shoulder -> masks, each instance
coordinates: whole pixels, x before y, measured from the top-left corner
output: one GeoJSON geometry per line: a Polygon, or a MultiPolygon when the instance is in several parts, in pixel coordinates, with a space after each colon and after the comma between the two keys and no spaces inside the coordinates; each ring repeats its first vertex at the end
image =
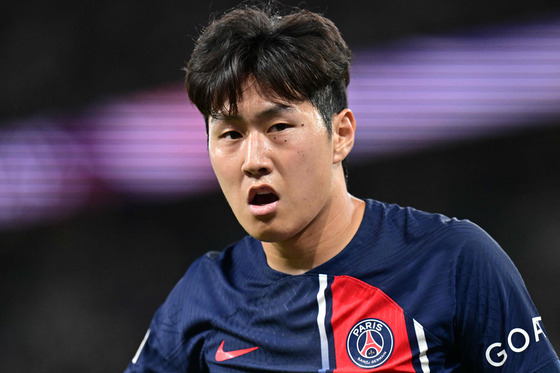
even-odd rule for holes
{"type": "Polygon", "coordinates": [[[232,257],[238,255],[237,251],[246,249],[248,242],[242,240],[227,247],[221,253],[210,252],[194,261],[183,276],[172,289],[165,301],[157,310],[150,324],[149,335],[138,361],[135,366],[147,367],[158,366],[156,370],[175,371],[174,368],[195,366],[197,362],[196,356],[200,354],[201,342],[211,330],[211,323],[217,318],[229,315],[236,312],[234,300],[238,294],[232,289],[234,266],[232,257]]]}
{"type": "Polygon", "coordinates": [[[427,212],[411,208],[377,202],[369,202],[379,217],[376,229],[376,247],[383,248],[376,251],[378,257],[386,258],[389,265],[407,268],[406,272],[407,276],[421,282],[427,286],[446,286],[445,294],[452,300],[456,297],[462,298],[464,293],[473,294],[472,289],[488,287],[495,288],[494,280],[499,283],[508,282],[515,287],[522,287],[522,281],[515,266],[507,254],[489,234],[476,224],[468,220],[453,218],[440,214],[427,212]]]}
{"type": "Polygon", "coordinates": [[[374,217],[369,219],[378,235],[379,239],[400,244],[409,247],[413,246],[419,250],[429,250],[432,255],[440,252],[448,256],[454,253],[458,255],[481,254],[477,251],[501,251],[495,240],[479,226],[468,220],[449,217],[443,214],[423,211],[412,207],[402,207],[396,204],[390,204],[368,199],[367,204],[367,214],[374,217]]]}
{"type": "Polygon", "coordinates": [[[251,271],[251,263],[248,259],[255,256],[253,252],[257,250],[256,246],[257,242],[252,237],[248,236],[237,242],[233,243],[226,247],[221,251],[210,251],[198,258],[191,264],[170,295],[171,296],[178,292],[183,292],[196,293],[196,289],[201,289],[201,293],[205,295],[213,289],[218,289],[226,283],[230,284],[238,281],[238,279],[244,272],[251,271]]]}

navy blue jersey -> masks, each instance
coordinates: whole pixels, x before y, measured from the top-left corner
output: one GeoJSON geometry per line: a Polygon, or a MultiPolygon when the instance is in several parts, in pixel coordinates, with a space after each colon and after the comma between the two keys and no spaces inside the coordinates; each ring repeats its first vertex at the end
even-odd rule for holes
{"type": "Polygon", "coordinates": [[[260,242],[248,236],[220,253],[211,253],[195,261],[156,313],[140,349],[128,367],[127,372],[472,372],[560,372],[560,363],[548,339],[541,319],[515,266],[496,242],[477,226],[469,222],[368,200],[364,218],[357,233],[347,247],[331,260],[304,274],[293,276],[269,268],[260,242]]]}

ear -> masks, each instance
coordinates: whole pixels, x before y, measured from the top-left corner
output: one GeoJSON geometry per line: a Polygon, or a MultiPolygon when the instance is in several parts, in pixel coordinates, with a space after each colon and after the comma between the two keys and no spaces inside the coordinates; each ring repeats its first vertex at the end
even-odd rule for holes
{"type": "Polygon", "coordinates": [[[356,128],[356,122],[352,112],[350,109],[343,109],[340,113],[333,115],[332,126],[333,154],[333,163],[338,163],[345,159],[353,148],[356,128]]]}

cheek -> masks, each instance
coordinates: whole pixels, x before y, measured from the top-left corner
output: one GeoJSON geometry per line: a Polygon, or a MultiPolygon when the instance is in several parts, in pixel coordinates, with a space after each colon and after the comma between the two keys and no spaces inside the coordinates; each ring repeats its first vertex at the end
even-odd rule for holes
{"type": "Polygon", "coordinates": [[[222,171],[227,170],[232,167],[233,158],[227,151],[222,148],[224,147],[214,146],[210,142],[208,152],[211,164],[215,171],[224,172],[222,171]]]}
{"type": "Polygon", "coordinates": [[[224,193],[231,189],[234,173],[235,168],[231,157],[224,156],[218,153],[210,153],[210,160],[213,170],[224,193]]]}
{"type": "Polygon", "coordinates": [[[296,184],[298,189],[304,189],[305,195],[311,198],[318,192],[330,187],[332,174],[332,163],[330,154],[324,143],[318,144],[307,142],[304,146],[294,153],[294,157],[290,162],[294,170],[294,175],[296,175],[296,184]]]}
{"type": "Polygon", "coordinates": [[[298,154],[298,161],[307,168],[309,173],[322,173],[329,172],[332,165],[332,153],[330,150],[328,143],[324,142],[322,137],[311,141],[307,141],[303,143],[298,154]]]}

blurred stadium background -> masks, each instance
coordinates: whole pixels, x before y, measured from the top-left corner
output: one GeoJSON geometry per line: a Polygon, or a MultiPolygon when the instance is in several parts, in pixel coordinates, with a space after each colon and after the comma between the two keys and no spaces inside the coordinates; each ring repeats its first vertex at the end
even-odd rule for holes
{"type": "MultiPolygon", "coordinates": [[[[135,352],[156,309],[192,261],[206,251],[219,249],[243,235],[219,190],[207,160],[203,120],[187,100],[180,71],[191,52],[194,39],[212,14],[235,6],[236,1],[97,1],[8,2],[1,13],[0,160],[0,372],[99,372],[122,371],[135,352]]],[[[471,220],[485,228],[515,261],[540,311],[550,340],[560,350],[560,228],[560,3],[552,0],[494,1],[473,0],[345,1],[284,1],[324,13],[338,25],[355,54],[349,102],[358,120],[358,142],[349,160],[351,193],[360,197],[369,197],[471,220]]]]}

